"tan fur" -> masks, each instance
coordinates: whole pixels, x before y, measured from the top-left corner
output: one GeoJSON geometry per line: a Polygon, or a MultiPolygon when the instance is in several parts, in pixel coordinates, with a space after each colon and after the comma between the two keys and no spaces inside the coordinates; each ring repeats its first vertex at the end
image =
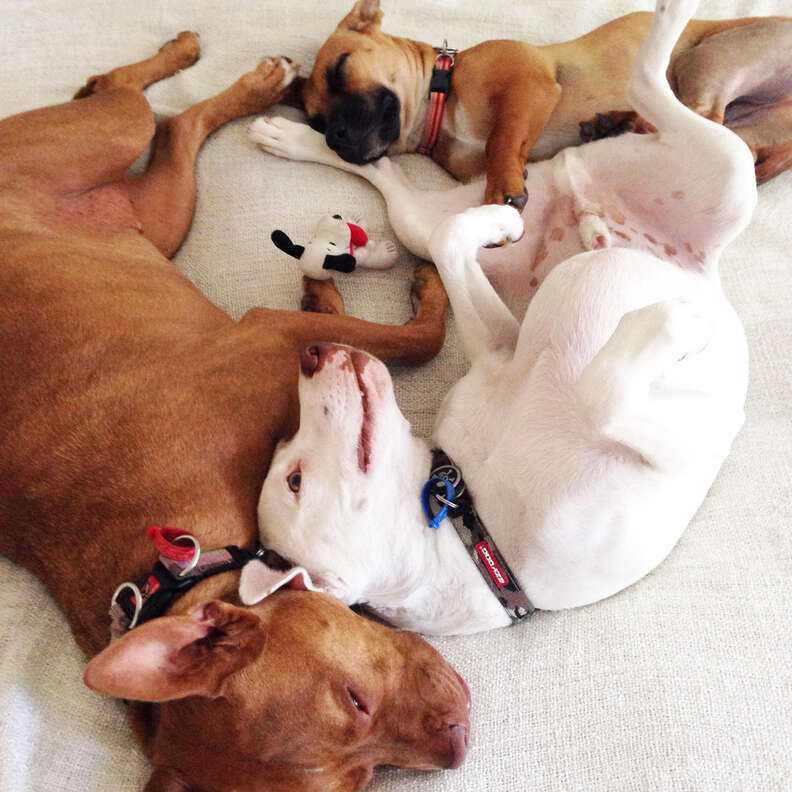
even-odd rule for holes
{"type": "Polygon", "coordinates": [[[269,59],[222,94],[158,125],[149,172],[135,181],[124,174],[156,132],[151,110],[140,92],[145,85],[197,60],[198,37],[187,32],[148,61],[92,78],[74,102],[17,115],[0,123],[0,526],[0,552],[41,576],[63,608],[81,647],[94,658],[85,676],[92,688],[129,698],[163,703],[133,705],[133,723],[155,766],[147,790],[357,790],[367,783],[374,765],[384,763],[426,768],[449,764],[448,722],[467,721],[466,693],[454,672],[423,640],[369,623],[324,595],[283,591],[252,608],[241,608],[236,595],[238,573],[226,573],[197,585],[165,615],[134,630],[107,650],[111,591],[122,581],[139,579],[157,558],[144,533],[149,524],[173,525],[195,532],[205,549],[255,541],[257,496],[275,444],[296,429],[299,352],[306,342],[324,339],[358,345],[388,359],[417,362],[432,357],[443,343],[446,296],[433,268],[421,267],[416,288],[422,302],[417,318],[398,328],[348,318],[331,282],[307,285],[314,313],[252,309],[238,325],[203,296],[167,259],[186,235],[194,208],[193,166],[199,147],[209,133],[232,118],[262,110],[282,97],[286,63],[269,59]],[[371,700],[371,721],[361,722],[345,690],[358,684],[371,700]]]}
{"type": "MultiPolygon", "coordinates": [[[[626,87],[638,49],[649,29],[652,14],[639,12],[620,17],[575,40],[544,46],[504,40],[488,41],[458,53],[442,130],[431,157],[461,180],[487,172],[486,202],[499,203],[523,193],[522,173],[527,159],[545,159],[563,147],[580,142],[579,124],[599,112],[628,111],[625,99],[626,87]]],[[[401,137],[389,148],[392,153],[417,150],[426,116],[428,84],[437,54],[430,44],[386,35],[381,28],[382,13],[376,0],[360,0],[319,50],[312,73],[303,90],[304,106],[310,117],[327,113],[328,104],[324,72],[342,53],[351,53],[344,68],[349,90],[364,93],[381,84],[395,91],[401,102],[401,137]]],[[[732,20],[689,22],[674,51],[672,62],[708,37],[758,21],[758,17],[732,20]]],[[[792,145],[792,126],[786,126],[782,142],[776,142],[777,135],[754,129],[754,135],[764,138],[753,146],[765,150],[765,159],[779,163],[792,145]]],[[[697,79],[690,80],[694,92],[683,100],[695,109],[697,79]]]]}

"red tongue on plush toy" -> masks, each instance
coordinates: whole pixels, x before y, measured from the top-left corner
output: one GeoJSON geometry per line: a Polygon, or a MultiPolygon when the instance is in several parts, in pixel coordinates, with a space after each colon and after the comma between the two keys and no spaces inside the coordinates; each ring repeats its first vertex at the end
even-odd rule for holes
{"type": "Polygon", "coordinates": [[[245,565],[241,573],[239,589],[239,597],[245,605],[252,605],[258,603],[266,597],[283,587],[299,590],[321,591],[312,582],[309,573],[302,567],[294,567],[285,571],[273,569],[260,561],[254,560],[245,565]]]}
{"type": "Polygon", "coordinates": [[[354,249],[357,247],[364,247],[368,242],[368,238],[366,233],[360,226],[351,223],[347,223],[350,230],[350,254],[354,254],[354,249]]]}

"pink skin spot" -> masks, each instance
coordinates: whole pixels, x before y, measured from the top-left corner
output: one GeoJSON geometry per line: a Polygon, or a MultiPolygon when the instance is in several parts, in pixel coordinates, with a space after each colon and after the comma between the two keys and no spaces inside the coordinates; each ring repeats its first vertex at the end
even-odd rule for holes
{"type": "Polygon", "coordinates": [[[618,236],[630,242],[633,238],[628,235],[623,232],[618,230],[613,230],[613,233],[618,236]]]}
{"type": "Polygon", "coordinates": [[[685,192],[681,190],[676,190],[671,193],[671,196],[673,199],[680,200],[685,198],[685,192]]]}
{"type": "Polygon", "coordinates": [[[671,245],[665,242],[664,247],[664,252],[669,256],[675,256],[677,253],[677,249],[671,245]]]}
{"type": "Polygon", "coordinates": [[[575,215],[573,199],[569,196],[564,196],[559,203],[559,210],[562,216],[563,223],[568,227],[572,227],[577,225],[577,220],[575,215]]]}
{"type": "Polygon", "coordinates": [[[560,241],[563,237],[564,233],[563,229],[559,227],[554,227],[550,233],[549,237],[550,241],[556,242],[560,241]]]}
{"type": "Polygon", "coordinates": [[[655,238],[650,235],[644,232],[643,236],[652,244],[656,244],[657,242],[655,238]]]}
{"type": "Polygon", "coordinates": [[[613,219],[618,225],[622,225],[626,222],[626,218],[622,213],[615,209],[612,214],[613,219]]]}
{"type": "Polygon", "coordinates": [[[689,242],[684,242],[684,246],[687,252],[692,254],[693,252],[692,246],[691,246],[689,242]]]}
{"type": "Polygon", "coordinates": [[[547,258],[548,254],[548,250],[546,246],[542,244],[537,251],[536,255],[532,264],[531,267],[532,270],[536,268],[539,264],[547,258]]]}
{"type": "Polygon", "coordinates": [[[695,256],[695,260],[700,263],[704,263],[705,259],[705,255],[702,251],[698,250],[695,256]]]}
{"type": "Polygon", "coordinates": [[[529,282],[530,287],[535,288],[538,286],[538,279],[534,276],[529,282]]]}

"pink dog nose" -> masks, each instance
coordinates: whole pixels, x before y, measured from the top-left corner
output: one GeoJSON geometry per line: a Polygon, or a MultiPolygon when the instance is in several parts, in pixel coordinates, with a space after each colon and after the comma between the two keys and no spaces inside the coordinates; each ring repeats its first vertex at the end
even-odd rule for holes
{"type": "Polygon", "coordinates": [[[300,365],[301,371],[305,376],[310,377],[320,369],[321,350],[318,344],[312,344],[303,349],[300,356],[300,365]]]}
{"type": "Polygon", "coordinates": [[[449,753],[450,759],[447,768],[452,769],[458,768],[464,761],[467,755],[469,739],[469,728],[467,724],[455,724],[448,727],[449,753]]]}
{"type": "Polygon", "coordinates": [[[340,345],[326,342],[314,342],[305,347],[302,351],[300,357],[300,365],[302,373],[309,378],[320,371],[326,361],[332,358],[334,352],[340,349],[340,345]]]}

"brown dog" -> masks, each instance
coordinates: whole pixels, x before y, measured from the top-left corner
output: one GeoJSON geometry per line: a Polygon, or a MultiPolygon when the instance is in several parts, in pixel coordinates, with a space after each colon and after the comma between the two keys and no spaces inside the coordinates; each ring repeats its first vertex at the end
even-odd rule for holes
{"type": "Polygon", "coordinates": [[[17,115],[0,123],[0,535],[0,551],[42,577],[63,608],[81,647],[93,657],[85,681],[96,690],[132,700],[131,720],[155,766],[146,792],[358,790],[366,784],[375,765],[386,763],[425,769],[454,766],[464,758],[468,727],[468,692],[455,672],[420,638],[366,621],[324,595],[283,590],[253,607],[241,607],[237,592],[239,571],[227,571],[200,581],[160,616],[137,627],[108,647],[108,604],[118,583],[141,580],[158,556],[144,532],[154,522],[190,530],[207,550],[229,545],[252,546],[256,533],[256,500],[276,442],[296,429],[296,388],[301,348],[312,339],[358,344],[385,358],[414,362],[429,359],[443,342],[446,296],[432,268],[419,271],[415,290],[422,303],[416,319],[396,328],[345,317],[333,283],[313,284],[307,300],[323,314],[255,309],[236,325],[167,261],[187,232],[194,206],[193,162],[205,136],[232,118],[259,111],[280,98],[296,69],[284,60],[268,60],[223,93],[158,126],[148,173],[134,181],[124,173],[151,139],[155,123],[141,88],[193,63],[198,57],[197,36],[186,32],[148,60],[92,79],[74,102],[17,115]]]}
{"type": "MultiPolygon", "coordinates": [[[[525,202],[523,171],[527,159],[546,159],[565,146],[581,143],[579,123],[602,111],[626,111],[626,87],[637,52],[649,29],[651,13],[633,13],[615,20],[573,41],[541,47],[509,40],[487,41],[457,54],[439,136],[431,151],[432,158],[461,180],[487,172],[486,203],[511,203],[521,208],[525,202]]],[[[359,0],[318,52],[314,68],[303,89],[303,102],[313,127],[325,133],[327,144],[346,160],[361,165],[384,154],[419,150],[428,120],[430,80],[439,54],[430,44],[388,35],[382,31],[379,0],[359,0]]],[[[773,17],[715,21],[691,21],[676,46],[670,72],[681,101],[719,123],[724,121],[745,139],[754,152],[759,180],[765,180],[790,166],[792,159],[792,76],[787,61],[792,42],[792,18],[773,17]]]]}

